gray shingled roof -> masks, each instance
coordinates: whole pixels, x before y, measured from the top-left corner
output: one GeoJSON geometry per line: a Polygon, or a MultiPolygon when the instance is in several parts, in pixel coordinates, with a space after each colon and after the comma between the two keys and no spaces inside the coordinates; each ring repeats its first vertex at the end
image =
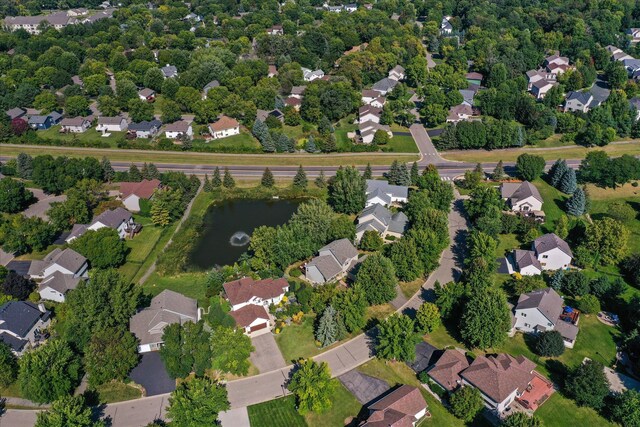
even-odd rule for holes
{"type": "Polygon", "coordinates": [[[520,295],[516,309],[516,310],[536,308],[552,323],[557,323],[559,317],[562,313],[563,307],[563,300],[556,291],[551,288],[544,289],[535,291],[520,295]]]}
{"type": "Polygon", "coordinates": [[[138,123],[132,123],[128,125],[129,130],[136,131],[141,131],[146,132],[150,131],[154,128],[160,128],[162,124],[162,122],[158,120],[152,120],[150,121],[142,121],[138,123]]]}
{"type": "Polygon", "coordinates": [[[390,195],[395,198],[408,198],[408,187],[404,186],[394,185],[390,185],[387,181],[379,180],[366,180],[367,188],[366,190],[367,194],[367,198],[370,199],[370,194],[377,190],[383,191],[385,193],[390,195]]]}
{"type": "Polygon", "coordinates": [[[377,219],[385,225],[387,225],[391,222],[392,214],[386,207],[378,204],[374,204],[364,209],[359,216],[359,219],[365,217],[369,215],[373,215],[377,219]]]}
{"type": "Polygon", "coordinates": [[[38,306],[30,302],[22,301],[9,301],[0,307],[0,329],[7,330],[20,337],[24,337],[42,317],[48,316],[48,312],[43,313],[39,310],[38,306]]]}
{"type": "Polygon", "coordinates": [[[385,226],[383,225],[379,222],[373,219],[370,220],[358,223],[356,227],[356,233],[364,232],[370,230],[375,231],[379,233],[383,233],[385,230],[385,226]]]}
{"type": "Polygon", "coordinates": [[[381,92],[388,92],[392,90],[393,90],[398,83],[396,80],[386,77],[376,82],[372,87],[372,89],[381,92]]]}
{"type": "Polygon", "coordinates": [[[579,329],[576,325],[573,324],[560,319],[556,321],[554,329],[558,331],[562,336],[562,337],[572,341],[576,339],[579,329]]]}
{"type": "Polygon", "coordinates": [[[119,207],[112,210],[105,211],[99,215],[92,221],[92,225],[99,222],[104,225],[108,227],[116,229],[124,222],[128,221],[132,216],[132,214],[124,208],[119,207]]]}
{"type": "Polygon", "coordinates": [[[151,305],[133,316],[130,321],[130,331],[140,340],[140,344],[143,345],[162,341],[162,335],[165,326],[174,323],[185,323],[189,321],[197,322],[197,304],[196,300],[170,290],[165,290],[151,300],[151,305]]]}
{"type": "Polygon", "coordinates": [[[538,255],[539,255],[555,248],[559,248],[563,252],[572,257],[573,255],[569,246],[565,241],[553,233],[548,233],[534,240],[534,247],[538,255]]]}
{"type": "Polygon", "coordinates": [[[584,105],[588,105],[591,100],[592,96],[590,92],[584,92],[572,91],[567,94],[566,101],[574,100],[584,105]]]}
{"type": "Polygon", "coordinates": [[[51,275],[50,275],[43,280],[39,285],[39,291],[49,288],[53,289],[58,292],[64,294],[70,290],[75,289],[78,285],[81,279],[72,275],[68,274],[64,274],[58,271],[57,271],[51,275]]]}
{"type": "Polygon", "coordinates": [[[390,223],[389,224],[388,231],[401,234],[405,232],[407,228],[408,221],[408,217],[402,212],[398,212],[393,215],[390,223]]]}
{"type": "Polygon", "coordinates": [[[321,248],[318,252],[330,251],[340,264],[344,264],[344,262],[351,258],[356,257],[358,254],[357,250],[349,240],[345,238],[336,240],[321,248]]]}
{"type": "Polygon", "coordinates": [[[514,256],[515,262],[519,270],[532,265],[538,269],[538,270],[542,271],[542,267],[539,261],[536,257],[534,252],[532,251],[516,249],[514,252],[514,256]]]}
{"type": "Polygon", "coordinates": [[[45,264],[45,268],[52,264],[56,264],[74,273],[76,273],[88,261],[85,257],[72,249],[68,248],[61,250],[60,248],[56,248],[46,256],[43,260],[45,264]]]}
{"type": "Polygon", "coordinates": [[[503,183],[501,187],[501,194],[502,198],[510,199],[513,204],[532,196],[537,200],[541,202],[545,202],[544,201],[540,193],[536,187],[528,181],[525,181],[521,183],[503,183]]]}
{"type": "Polygon", "coordinates": [[[331,280],[334,277],[342,272],[341,264],[340,266],[333,256],[327,255],[319,256],[314,258],[307,264],[307,268],[311,266],[315,266],[325,279],[325,281],[331,280]]]}

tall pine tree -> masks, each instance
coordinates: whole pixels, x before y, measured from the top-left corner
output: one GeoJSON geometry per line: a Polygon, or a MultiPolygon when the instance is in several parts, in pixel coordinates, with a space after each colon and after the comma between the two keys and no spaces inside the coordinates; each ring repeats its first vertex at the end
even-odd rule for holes
{"type": "Polygon", "coordinates": [[[552,166],[549,171],[549,178],[550,182],[553,187],[557,188],[565,172],[569,169],[567,165],[565,160],[559,158],[552,166]]]}
{"type": "Polygon", "coordinates": [[[398,178],[396,184],[396,185],[409,186],[411,185],[411,177],[408,169],[406,163],[402,162],[399,166],[398,173],[398,178]]]}
{"type": "Polygon", "coordinates": [[[220,171],[219,167],[216,166],[212,177],[211,184],[213,188],[219,188],[222,184],[221,174],[220,171]]]}
{"type": "Polygon", "coordinates": [[[372,179],[372,169],[370,163],[367,163],[367,165],[364,171],[363,176],[364,179],[372,179]]]}
{"type": "Polygon", "coordinates": [[[128,180],[131,182],[138,182],[142,181],[142,176],[140,171],[136,165],[132,163],[130,166],[128,173],[128,180]]]}
{"type": "Polygon", "coordinates": [[[397,185],[398,183],[399,178],[400,174],[400,168],[399,164],[397,160],[394,160],[391,165],[389,170],[386,176],[387,179],[389,184],[393,185],[397,185]]]}
{"type": "Polygon", "coordinates": [[[235,186],[235,181],[232,176],[228,168],[225,167],[223,181],[223,186],[228,189],[234,188],[235,186]]]}
{"type": "Polygon", "coordinates": [[[103,157],[101,161],[101,166],[104,180],[110,183],[114,178],[115,176],[115,172],[108,158],[104,157],[103,157]]]}
{"type": "Polygon", "coordinates": [[[327,185],[327,183],[325,175],[322,169],[319,174],[317,178],[316,176],[315,183],[315,185],[319,188],[325,188],[327,185]]]}
{"type": "Polygon", "coordinates": [[[419,170],[417,162],[413,162],[410,172],[411,182],[412,185],[417,185],[420,177],[419,170]]]}
{"type": "Polygon", "coordinates": [[[505,175],[504,169],[503,162],[501,159],[496,166],[492,174],[491,178],[496,181],[498,181],[502,180],[505,175]]]}
{"type": "Polygon", "coordinates": [[[336,312],[332,305],[329,305],[324,311],[316,329],[316,340],[320,342],[323,347],[327,347],[335,342],[337,338],[338,326],[336,320],[336,312]]]}
{"type": "Polygon", "coordinates": [[[560,181],[558,189],[566,194],[573,194],[577,187],[577,182],[575,170],[571,168],[568,168],[563,175],[560,181]]]}
{"type": "Polygon", "coordinates": [[[308,184],[306,174],[302,166],[303,165],[300,165],[296,174],[294,177],[293,181],[293,185],[295,188],[302,189],[306,189],[308,184]]]}
{"type": "Polygon", "coordinates": [[[205,174],[204,180],[203,189],[205,192],[211,192],[213,189],[213,187],[210,180],[208,176],[208,174],[205,174]]]}
{"type": "Polygon", "coordinates": [[[275,183],[273,175],[269,168],[267,167],[264,171],[261,181],[261,185],[267,188],[269,188],[273,187],[275,183]]]}
{"type": "Polygon", "coordinates": [[[580,216],[584,214],[586,209],[586,195],[584,191],[580,186],[574,192],[570,199],[567,200],[566,205],[566,209],[569,214],[576,216],[580,216]]]}
{"type": "Polygon", "coordinates": [[[305,145],[305,151],[309,152],[310,153],[314,153],[318,150],[317,149],[313,135],[310,135],[305,145]]]}

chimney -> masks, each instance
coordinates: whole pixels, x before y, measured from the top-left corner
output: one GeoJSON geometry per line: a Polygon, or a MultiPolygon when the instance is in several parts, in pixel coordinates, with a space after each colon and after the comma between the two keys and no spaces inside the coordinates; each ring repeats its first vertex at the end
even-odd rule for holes
{"type": "Polygon", "coordinates": [[[46,313],[46,309],[44,303],[39,303],[38,306],[39,311],[43,312],[41,313],[46,313]]]}

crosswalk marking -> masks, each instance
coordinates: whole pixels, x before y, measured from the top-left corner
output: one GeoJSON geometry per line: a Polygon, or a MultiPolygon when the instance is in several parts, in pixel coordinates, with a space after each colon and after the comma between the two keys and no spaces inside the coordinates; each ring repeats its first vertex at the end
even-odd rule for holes
{"type": "Polygon", "coordinates": [[[449,177],[441,177],[441,180],[444,181],[449,181],[452,179],[449,177]]]}

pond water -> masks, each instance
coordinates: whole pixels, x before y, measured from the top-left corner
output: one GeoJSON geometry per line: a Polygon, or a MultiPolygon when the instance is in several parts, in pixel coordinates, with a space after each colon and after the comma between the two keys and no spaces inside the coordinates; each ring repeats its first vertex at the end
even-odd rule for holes
{"type": "Polygon", "coordinates": [[[262,225],[271,226],[281,225],[288,221],[301,202],[300,200],[283,200],[275,199],[257,200],[240,199],[226,201],[210,206],[204,217],[204,228],[199,239],[189,257],[189,263],[194,267],[201,269],[209,269],[215,266],[230,265],[237,261],[241,254],[248,250],[251,235],[254,229],[262,225]]]}

